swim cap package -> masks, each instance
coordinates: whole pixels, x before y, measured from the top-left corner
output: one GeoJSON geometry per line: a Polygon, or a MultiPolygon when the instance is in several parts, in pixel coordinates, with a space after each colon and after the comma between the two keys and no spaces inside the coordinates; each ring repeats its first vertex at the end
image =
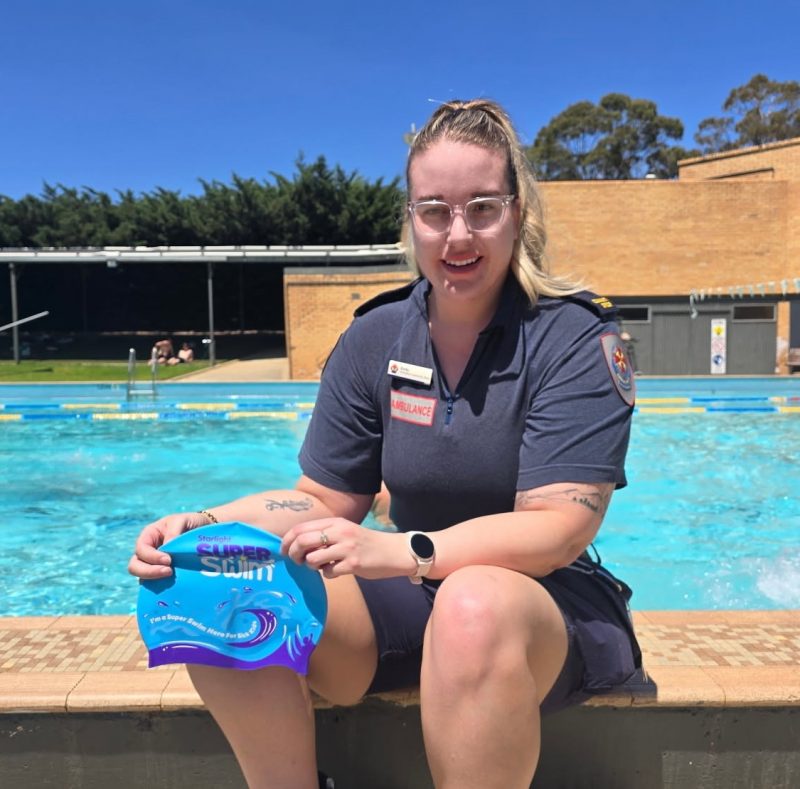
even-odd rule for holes
{"type": "Polygon", "coordinates": [[[168,578],[141,581],[137,611],[139,630],[148,649],[150,667],[175,663],[188,663],[249,670],[269,666],[286,666],[301,674],[307,674],[309,658],[323,631],[327,610],[326,592],[319,573],[280,554],[280,539],[274,535],[238,522],[230,522],[191,530],[168,542],[161,548],[172,556],[173,575],[168,578]]]}

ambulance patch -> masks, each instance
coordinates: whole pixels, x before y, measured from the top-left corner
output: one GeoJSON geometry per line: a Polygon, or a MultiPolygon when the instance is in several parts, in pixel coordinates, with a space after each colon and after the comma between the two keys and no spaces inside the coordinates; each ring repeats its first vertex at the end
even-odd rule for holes
{"type": "Polygon", "coordinates": [[[618,392],[622,398],[629,406],[633,406],[635,402],[635,381],[633,375],[633,370],[624,345],[617,334],[610,333],[603,335],[600,339],[604,356],[608,365],[612,380],[618,392]]]}
{"type": "Polygon", "coordinates": [[[424,397],[411,395],[392,390],[390,392],[391,418],[423,426],[432,426],[437,402],[435,398],[424,397]]]}

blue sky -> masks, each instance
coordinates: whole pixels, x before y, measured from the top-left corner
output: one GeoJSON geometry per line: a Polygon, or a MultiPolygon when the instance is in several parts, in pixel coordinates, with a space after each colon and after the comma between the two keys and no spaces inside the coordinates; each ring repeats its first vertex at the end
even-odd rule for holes
{"type": "Polygon", "coordinates": [[[0,13],[0,193],[15,198],[40,192],[44,182],[109,191],[128,188],[138,193],[160,186],[187,194],[200,192],[199,179],[229,181],[232,173],[264,180],[273,171],[289,176],[301,150],[309,160],[319,155],[371,179],[402,174],[405,150],[402,135],[413,124],[421,125],[434,106],[430,101],[488,95],[505,104],[526,141],[569,104],[615,91],[656,101],[661,113],[683,120],[688,145],[700,119],[717,114],[728,92],[760,71],[779,81],[800,79],[800,4],[792,0],[764,0],[756,5],[742,0],[677,0],[647,3],[624,0],[556,2],[407,0],[403,3],[246,0],[3,0],[0,13]]]}

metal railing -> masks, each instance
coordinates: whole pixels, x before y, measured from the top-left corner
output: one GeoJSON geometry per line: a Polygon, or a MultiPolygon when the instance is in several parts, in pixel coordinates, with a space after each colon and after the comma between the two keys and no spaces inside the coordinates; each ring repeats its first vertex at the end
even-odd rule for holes
{"type": "Polygon", "coordinates": [[[136,397],[150,397],[156,400],[157,392],[157,376],[158,366],[157,351],[155,347],[152,350],[149,366],[150,368],[150,382],[141,384],[137,383],[136,376],[136,368],[137,362],[135,348],[129,348],[128,365],[128,370],[126,394],[128,402],[136,397]]]}

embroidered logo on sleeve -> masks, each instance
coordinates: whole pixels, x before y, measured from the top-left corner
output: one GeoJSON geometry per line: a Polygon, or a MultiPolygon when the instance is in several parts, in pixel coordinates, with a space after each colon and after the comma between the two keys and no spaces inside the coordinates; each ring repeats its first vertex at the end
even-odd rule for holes
{"type": "Polygon", "coordinates": [[[390,389],[391,418],[424,426],[432,426],[436,405],[436,399],[426,397],[411,395],[390,389]]]}
{"type": "Polygon", "coordinates": [[[633,406],[635,402],[635,382],[631,364],[624,346],[618,335],[613,333],[603,335],[600,339],[604,356],[606,360],[614,385],[622,398],[629,406],[633,406]]]}

